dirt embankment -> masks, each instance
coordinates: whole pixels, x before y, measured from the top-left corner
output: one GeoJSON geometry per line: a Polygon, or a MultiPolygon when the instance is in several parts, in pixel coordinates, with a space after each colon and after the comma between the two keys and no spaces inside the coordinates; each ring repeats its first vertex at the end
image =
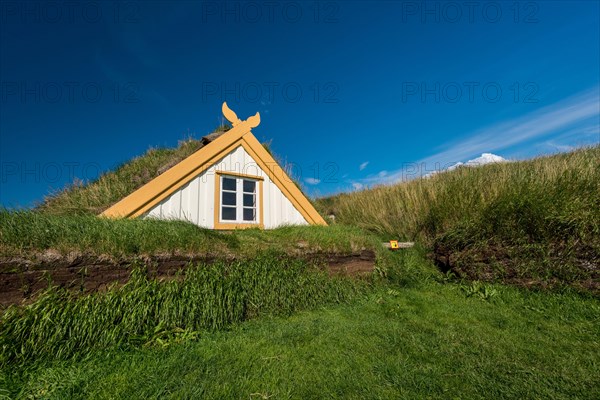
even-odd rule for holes
{"type": "Polygon", "coordinates": [[[451,272],[457,277],[462,279],[501,283],[531,288],[548,289],[568,286],[580,291],[600,296],[600,258],[594,249],[581,246],[576,249],[568,251],[560,246],[548,246],[534,251],[518,246],[512,246],[488,245],[484,247],[477,247],[453,248],[437,242],[433,250],[432,257],[435,264],[444,273],[451,272]]]}
{"type": "MultiPolygon", "coordinates": [[[[179,255],[151,256],[117,259],[106,256],[71,254],[65,256],[50,250],[27,259],[16,257],[0,257],[0,306],[32,301],[38,293],[52,285],[83,293],[101,291],[113,284],[124,284],[129,278],[132,265],[145,266],[149,278],[168,279],[191,263],[214,263],[219,258],[208,255],[177,256],[179,255]]],[[[369,249],[349,254],[323,253],[312,253],[299,256],[309,262],[315,262],[326,267],[330,274],[360,275],[372,272],[375,266],[375,253],[369,249]]],[[[234,261],[236,258],[228,258],[227,261],[234,261]]]]}

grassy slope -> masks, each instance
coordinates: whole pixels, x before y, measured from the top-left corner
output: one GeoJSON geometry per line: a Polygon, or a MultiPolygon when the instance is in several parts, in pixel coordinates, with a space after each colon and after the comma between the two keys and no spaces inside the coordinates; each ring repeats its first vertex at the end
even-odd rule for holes
{"type": "MultiPolygon", "coordinates": [[[[177,148],[151,148],[144,154],[120,165],[115,170],[104,173],[97,179],[91,182],[76,182],[44,198],[38,209],[48,213],[64,215],[96,215],[145,184],[168,169],[197,151],[202,145],[200,140],[190,138],[180,141],[177,148]]],[[[227,124],[222,124],[215,129],[214,133],[228,131],[232,127],[227,124]]]]}
{"type": "MultiPolygon", "coordinates": [[[[402,288],[392,284],[350,304],[303,312],[288,318],[265,318],[242,324],[230,331],[202,334],[198,341],[172,345],[166,348],[155,347],[122,353],[97,354],[82,362],[58,362],[31,370],[19,380],[5,380],[4,384],[14,392],[22,389],[21,396],[31,395],[52,398],[212,398],[412,398],[522,398],[591,399],[600,397],[597,369],[600,362],[599,327],[600,303],[595,299],[565,294],[527,292],[508,287],[493,286],[499,293],[488,301],[475,297],[467,297],[459,284],[443,284],[422,279],[402,288]]],[[[407,262],[419,262],[417,257],[407,262]]]]}
{"type": "Polygon", "coordinates": [[[96,215],[156,177],[167,168],[186,158],[197,150],[201,144],[198,140],[189,139],[181,142],[177,148],[151,148],[144,155],[137,157],[102,175],[95,181],[87,183],[76,183],[46,197],[38,209],[44,212],[63,215],[84,214],[96,215]]]}
{"type": "Polygon", "coordinates": [[[383,235],[419,241],[445,259],[456,273],[474,279],[500,280],[511,282],[537,281],[546,283],[563,282],[579,285],[594,285],[600,278],[600,145],[568,153],[526,161],[489,165],[476,168],[460,168],[425,179],[420,179],[392,186],[386,186],[320,200],[317,205],[324,214],[335,213],[337,221],[342,224],[358,226],[383,235]]]}
{"type": "Polygon", "coordinates": [[[246,257],[254,255],[265,250],[278,251],[293,255],[322,251],[346,254],[358,251],[364,248],[381,252],[380,242],[374,237],[355,227],[288,226],[268,231],[253,229],[225,233],[201,228],[191,223],[171,221],[129,219],[115,220],[85,215],[65,216],[32,211],[20,212],[0,211],[0,256],[11,256],[32,257],[35,253],[51,249],[66,255],[71,252],[119,257],[134,255],[167,255],[171,254],[184,255],[208,255],[218,257],[246,257]]]}

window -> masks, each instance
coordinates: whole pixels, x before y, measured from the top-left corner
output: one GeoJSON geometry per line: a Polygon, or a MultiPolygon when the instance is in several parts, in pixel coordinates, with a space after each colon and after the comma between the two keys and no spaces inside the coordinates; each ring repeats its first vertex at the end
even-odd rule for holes
{"type": "Polygon", "coordinates": [[[227,224],[255,224],[259,223],[259,209],[258,205],[259,199],[260,177],[253,178],[245,176],[224,175],[218,175],[220,189],[219,216],[219,222],[227,224]]]}

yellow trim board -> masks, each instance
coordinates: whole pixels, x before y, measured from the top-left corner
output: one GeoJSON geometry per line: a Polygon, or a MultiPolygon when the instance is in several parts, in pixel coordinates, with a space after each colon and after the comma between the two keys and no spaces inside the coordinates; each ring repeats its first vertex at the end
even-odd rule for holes
{"type": "MultiPolygon", "coordinates": [[[[233,128],[205,146],[104,211],[101,215],[114,218],[123,217],[136,217],[144,214],[197,176],[211,167],[220,159],[237,147],[242,146],[251,156],[306,220],[309,224],[327,225],[323,218],[319,215],[310,202],[273,158],[251,133],[251,128],[258,126],[261,117],[258,113],[244,121],[240,121],[234,113],[223,102],[223,112],[226,118],[234,124],[233,128]]],[[[261,224],[263,219],[264,212],[260,212],[261,224]]],[[[231,172],[222,172],[230,174],[236,174],[231,172]]],[[[257,224],[251,224],[254,228],[257,224]]]]}
{"type": "Polygon", "coordinates": [[[264,216],[263,196],[263,183],[264,179],[263,177],[224,171],[216,171],[215,176],[214,214],[214,229],[221,230],[229,230],[242,229],[257,228],[264,229],[264,221],[263,214],[264,216]],[[259,213],[259,221],[250,223],[228,223],[220,222],[219,214],[221,209],[220,188],[220,179],[222,175],[233,176],[243,178],[249,178],[257,180],[259,184],[258,186],[259,206],[257,209],[259,213]]]}
{"type": "Polygon", "coordinates": [[[269,177],[290,201],[309,223],[319,225],[328,225],[325,221],[284,170],[252,134],[253,133],[249,132],[242,137],[242,146],[252,157],[259,165],[259,166],[269,177]]]}
{"type": "Polygon", "coordinates": [[[215,171],[216,176],[217,175],[227,175],[242,178],[247,178],[261,181],[265,179],[264,178],[260,176],[245,174],[234,172],[218,170],[219,171],[215,171]]]}
{"type": "Polygon", "coordinates": [[[141,215],[152,208],[164,199],[198,175],[207,169],[223,155],[234,149],[243,134],[247,133],[250,128],[244,121],[233,128],[171,168],[166,171],[104,211],[101,215],[111,217],[135,217],[141,215]]]}
{"type": "Polygon", "coordinates": [[[260,229],[264,229],[264,226],[260,224],[254,223],[249,224],[233,223],[219,223],[218,227],[213,228],[216,230],[231,230],[250,229],[255,228],[260,229]]]}

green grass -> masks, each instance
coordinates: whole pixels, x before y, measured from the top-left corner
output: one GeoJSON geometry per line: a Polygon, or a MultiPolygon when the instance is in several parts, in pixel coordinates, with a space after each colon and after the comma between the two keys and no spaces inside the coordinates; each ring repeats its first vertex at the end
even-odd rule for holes
{"type": "Polygon", "coordinates": [[[294,259],[283,258],[275,254],[264,254],[249,261],[229,263],[220,262],[209,265],[188,266],[179,276],[167,281],[150,280],[140,268],[132,270],[132,277],[125,285],[103,292],[80,296],[71,295],[68,291],[51,288],[31,305],[10,307],[0,317],[0,368],[15,364],[19,365],[51,359],[68,359],[97,350],[128,347],[152,342],[197,335],[199,331],[222,329],[232,324],[262,315],[289,315],[295,311],[333,302],[345,302],[365,290],[368,282],[344,277],[329,277],[326,271],[294,259]]]}
{"type": "Polygon", "coordinates": [[[465,285],[439,282],[430,265],[418,265],[421,256],[409,252],[402,269],[392,277],[392,282],[351,303],[324,307],[286,317],[266,317],[234,326],[231,330],[201,334],[196,340],[123,352],[92,354],[86,360],[75,362],[56,362],[35,366],[20,375],[5,374],[4,384],[11,395],[51,398],[316,398],[364,399],[369,398],[454,398],[469,399],[514,398],[592,399],[600,397],[599,371],[600,359],[600,304],[597,299],[566,293],[531,292],[500,285],[487,285],[496,292],[487,298],[469,295],[465,285]],[[403,269],[410,266],[412,279],[399,286],[394,277],[405,276],[403,269]]]}
{"type": "Polygon", "coordinates": [[[420,180],[319,200],[322,214],[335,213],[337,223],[329,227],[283,227],[272,231],[248,230],[224,234],[181,222],[146,220],[110,220],[87,215],[99,209],[103,191],[126,190],[119,184],[145,169],[129,166],[131,174],[120,173],[113,183],[72,190],[65,198],[39,211],[16,212],[0,211],[0,257],[35,257],[47,251],[135,258],[139,255],[203,255],[239,261],[193,268],[169,281],[149,281],[139,273],[127,284],[107,291],[78,297],[54,289],[27,307],[12,307],[0,317],[0,395],[22,398],[433,398],[487,399],[492,398],[600,399],[600,300],[594,296],[600,280],[600,150],[599,146],[530,161],[461,169],[420,180]],[[346,254],[370,248],[378,254],[378,273],[367,282],[332,277],[295,258],[318,252],[346,254]],[[382,249],[379,238],[414,239],[418,247],[393,254],[382,249]],[[489,281],[540,287],[561,287],[553,291],[526,290],[489,281]],[[441,274],[439,265],[455,273],[441,274]]]}
{"type": "Polygon", "coordinates": [[[417,241],[429,249],[456,274],[465,278],[525,284],[536,282],[544,285],[565,284],[597,292],[600,275],[600,145],[567,153],[525,161],[490,165],[474,168],[467,167],[391,186],[384,186],[320,200],[316,203],[323,214],[335,213],[337,223],[361,227],[384,236],[417,241]]]}
{"type": "Polygon", "coordinates": [[[113,204],[125,197],[169,168],[192,154],[201,147],[201,141],[189,138],[180,142],[177,148],[151,148],[144,154],[120,165],[114,170],[103,174],[97,179],[91,182],[76,182],[58,191],[47,196],[39,206],[39,210],[49,213],[61,215],[97,215],[113,204]]]}
{"type": "Polygon", "coordinates": [[[266,250],[278,251],[293,255],[304,255],[319,252],[347,254],[365,249],[381,252],[381,244],[376,238],[355,227],[288,226],[269,231],[253,229],[225,233],[202,228],[190,223],[175,221],[129,219],[116,220],[88,215],[55,215],[42,212],[30,211],[13,212],[0,209],[0,256],[35,257],[36,253],[53,250],[65,255],[74,252],[86,254],[120,257],[140,255],[204,255],[219,258],[245,258],[266,250]]]}
{"type": "MultiPolygon", "coordinates": [[[[37,210],[47,213],[59,215],[97,215],[117,202],[200,149],[203,145],[201,140],[197,140],[190,137],[180,141],[177,147],[171,148],[151,148],[141,155],[123,163],[113,170],[105,172],[96,179],[89,182],[76,181],[46,196],[41,203],[37,206],[37,210]]],[[[290,169],[288,164],[285,160],[273,153],[269,142],[262,145],[280,164],[286,171],[290,169]]],[[[220,132],[227,132],[232,126],[224,122],[209,135],[220,132]]],[[[297,178],[291,176],[292,181],[301,191],[302,189],[297,178]]]]}

